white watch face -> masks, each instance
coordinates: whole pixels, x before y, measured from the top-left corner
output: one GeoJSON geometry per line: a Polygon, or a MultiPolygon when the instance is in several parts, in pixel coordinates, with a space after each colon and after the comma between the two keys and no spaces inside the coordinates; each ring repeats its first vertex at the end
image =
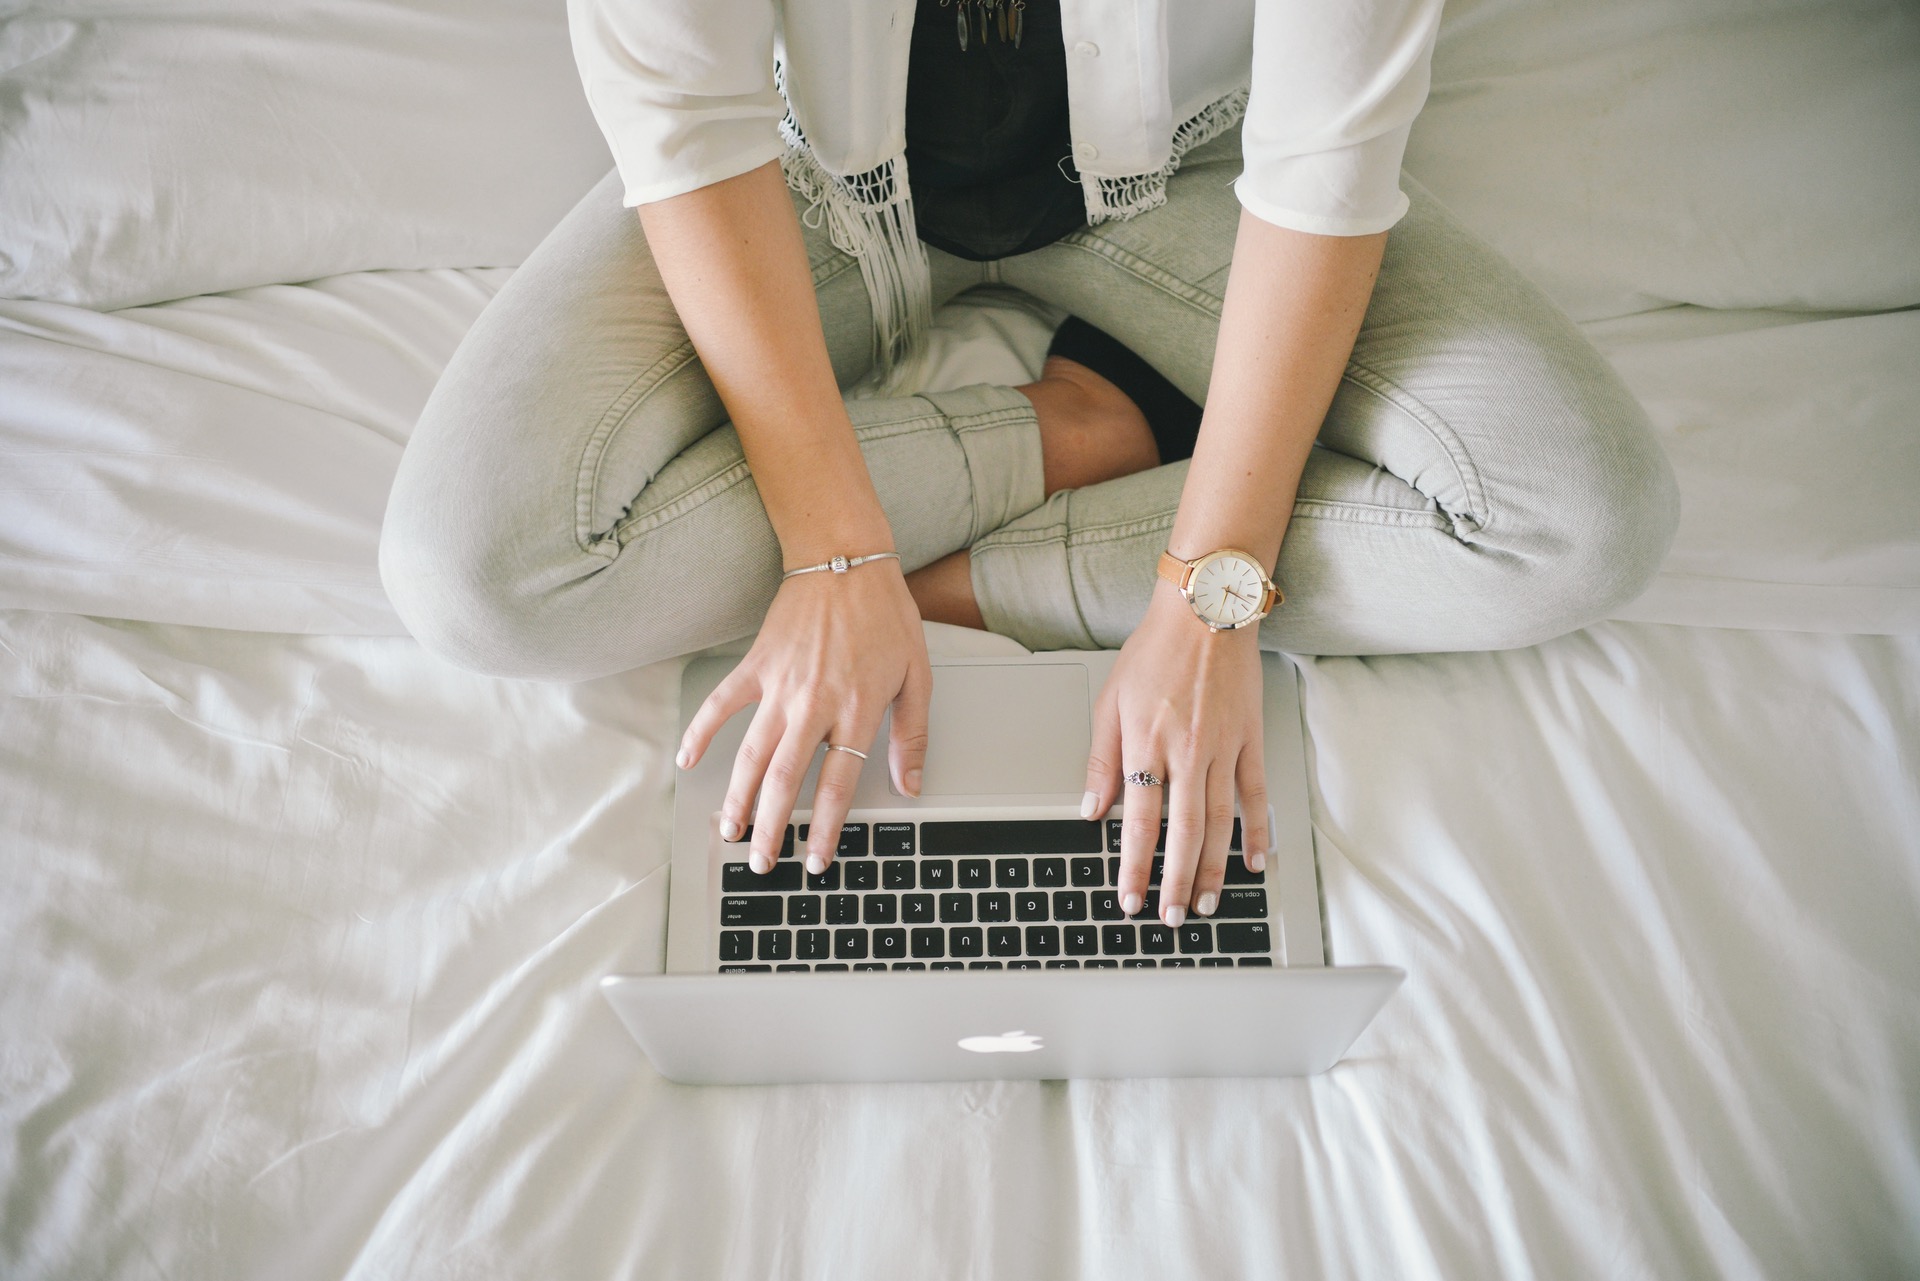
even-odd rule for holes
{"type": "Polygon", "coordinates": [[[1209,558],[1197,567],[1189,583],[1190,599],[1195,611],[1203,620],[1216,627],[1233,627],[1249,621],[1259,612],[1267,593],[1263,574],[1256,564],[1240,555],[1228,554],[1209,558]]]}

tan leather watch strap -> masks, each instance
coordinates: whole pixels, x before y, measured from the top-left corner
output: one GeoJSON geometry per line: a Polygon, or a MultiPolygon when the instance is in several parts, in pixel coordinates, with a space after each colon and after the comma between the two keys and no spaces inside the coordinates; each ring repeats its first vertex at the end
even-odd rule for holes
{"type": "Polygon", "coordinates": [[[1179,558],[1169,551],[1162,551],[1158,561],[1158,576],[1171,583],[1182,591],[1186,590],[1193,567],[1190,563],[1179,558]]]}

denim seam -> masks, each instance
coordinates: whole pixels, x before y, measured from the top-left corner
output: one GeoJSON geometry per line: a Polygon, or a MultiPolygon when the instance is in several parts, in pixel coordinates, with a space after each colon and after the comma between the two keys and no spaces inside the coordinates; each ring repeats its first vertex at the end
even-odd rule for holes
{"type": "Polygon", "coordinates": [[[1013,535],[1001,536],[1001,531],[996,531],[994,543],[974,548],[970,554],[976,555],[1010,549],[1015,546],[1025,549],[1057,544],[1065,567],[1065,575],[1075,620],[1080,629],[1081,637],[1091,646],[1098,648],[1098,642],[1086,618],[1079,598],[1071,557],[1072,533],[1064,523],[1056,523],[1041,529],[1019,532],[1013,535]]]}
{"type": "Polygon", "coordinates": [[[1468,510],[1462,514],[1449,513],[1453,524],[1466,526],[1473,532],[1485,531],[1494,521],[1477,469],[1464,445],[1442,417],[1396,383],[1368,367],[1350,359],[1342,380],[1376,397],[1417,423],[1443,451],[1455,469],[1456,477],[1467,495],[1468,510]]]}
{"type": "Polygon", "coordinates": [[[1221,314],[1223,299],[1098,236],[1077,233],[1058,242],[1061,247],[1076,249],[1105,258],[1114,265],[1164,293],[1217,321],[1221,314]]]}
{"type": "MultiPolygon", "coordinates": [[[[751,469],[745,460],[741,459],[693,484],[683,493],[666,504],[631,513],[618,522],[599,540],[601,545],[612,541],[616,551],[625,547],[640,535],[654,532],[750,477],[751,469]]],[[[882,439],[944,429],[944,422],[937,414],[921,415],[882,424],[874,424],[855,430],[859,440],[882,439]]]]}
{"type": "MultiPolygon", "coordinates": [[[[575,542],[584,553],[609,557],[628,541],[622,530],[636,518],[631,514],[616,523],[604,534],[597,534],[593,527],[593,504],[601,468],[612,441],[644,399],[698,356],[691,339],[684,340],[639,374],[612,401],[586,443],[577,482],[575,542]]],[[[818,288],[857,266],[856,259],[838,252],[809,272],[813,285],[818,288]]]]}

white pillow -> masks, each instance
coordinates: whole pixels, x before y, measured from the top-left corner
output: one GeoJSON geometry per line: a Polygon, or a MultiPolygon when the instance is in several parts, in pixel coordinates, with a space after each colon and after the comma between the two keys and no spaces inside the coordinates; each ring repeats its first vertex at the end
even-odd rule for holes
{"type": "Polygon", "coordinates": [[[106,0],[54,0],[0,22],[0,297],[56,300],[105,309],[368,269],[516,265],[612,163],[583,100],[558,0],[275,0],[158,0],[133,6],[106,0]]]}
{"type": "Polygon", "coordinates": [[[1507,0],[1450,0],[1436,53],[1433,93],[1412,134],[1407,169],[1580,319],[1609,318],[1679,302],[1727,308],[1875,310],[1920,304],[1920,20],[1903,0],[1611,0],[1594,4],[1507,0]]]}

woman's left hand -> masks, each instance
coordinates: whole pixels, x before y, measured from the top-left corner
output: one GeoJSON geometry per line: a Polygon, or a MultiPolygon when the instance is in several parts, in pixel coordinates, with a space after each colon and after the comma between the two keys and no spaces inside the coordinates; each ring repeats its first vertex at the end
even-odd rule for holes
{"type": "Polygon", "coordinates": [[[1125,801],[1118,889],[1123,909],[1130,917],[1141,910],[1147,892],[1164,798],[1168,810],[1165,855],[1159,898],[1159,917],[1171,927],[1184,924],[1189,910],[1208,917],[1218,908],[1238,794],[1245,857],[1250,870],[1261,870],[1270,843],[1262,729],[1263,687],[1256,627],[1212,633],[1172,585],[1159,582],[1144,619],[1124,645],[1096,705],[1083,815],[1097,819],[1117,801],[1125,801]],[[1123,783],[1124,774],[1141,770],[1165,780],[1164,789],[1123,783]]]}

